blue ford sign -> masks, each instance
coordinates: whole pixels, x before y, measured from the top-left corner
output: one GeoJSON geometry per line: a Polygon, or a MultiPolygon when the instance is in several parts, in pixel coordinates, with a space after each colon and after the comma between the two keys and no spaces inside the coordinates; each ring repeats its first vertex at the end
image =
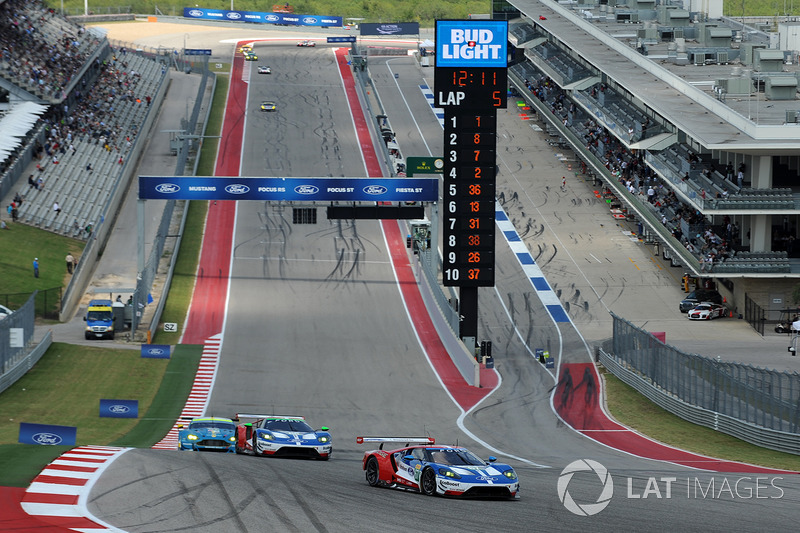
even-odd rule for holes
{"type": "Polygon", "coordinates": [[[438,20],[436,24],[436,66],[447,67],[507,67],[507,21],[477,20],[438,20]]]}
{"type": "Polygon", "coordinates": [[[170,359],[170,345],[143,344],[141,347],[141,358],[159,358],[170,359]]]}
{"type": "Polygon", "coordinates": [[[138,400],[127,400],[105,399],[100,399],[99,413],[99,417],[125,418],[138,418],[138,400]]]}
{"type": "Polygon", "coordinates": [[[432,202],[438,199],[438,178],[310,178],[217,177],[139,176],[139,199],[227,200],[290,201],[347,201],[432,202]]]}
{"type": "Polygon", "coordinates": [[[324,27],[343,27],[343,21],[340,16],[297,15],[286,13],[277,13],[231,10],[191,8],[184,8],[183,17],[192,19],[240,21],[258,23],[270,23],[288,25],[324,27]]]}
{"type": "Polygon", "coordinates": [[[55,425],[28,423],[23,423],[20,423],[18,443],[42,445],[67,445],[74,446],[76,442],[77,427],[55,425]]]}

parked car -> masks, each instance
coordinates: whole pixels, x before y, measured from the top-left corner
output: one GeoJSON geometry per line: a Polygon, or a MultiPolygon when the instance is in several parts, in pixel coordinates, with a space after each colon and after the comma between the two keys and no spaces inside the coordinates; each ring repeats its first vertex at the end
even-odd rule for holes
{"type": "Polygon", "coordinates": [[[718,304],[723,304],[723,298],[721,294],[714,290],[698,289],[688,294],[679,304],[679,308],[681,312],[685,313],[692,309],[700,303],[703,302],[708,302],[718,304]]]}
{"type": "Polygon", "coordinates": [[[702,302],[687,312],[687,318],[691,320],[709,320],[726,316],[727,312],[723,305],[707,302],[702,302]]]}
{"type": "Polygon", "coordinates": [[[12,313],[14,311],[2,305],[0,305],[0,320],[1,320],[12,313]]]}

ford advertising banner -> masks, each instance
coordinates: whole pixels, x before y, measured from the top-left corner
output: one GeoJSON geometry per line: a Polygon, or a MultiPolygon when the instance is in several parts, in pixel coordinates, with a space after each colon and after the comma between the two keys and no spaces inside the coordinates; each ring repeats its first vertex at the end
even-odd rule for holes
{"type": "Polygon", "coordinates": [[[406,22],[404,23],[362,23],[359,27],[361,36],[395,35],[419,35],[419,22],[406,22]]]}
{"type": "Polygon", "coordinates": [[[438,200],[438,180],[434,178],[274,178],[248,177],[167,177],[139,176],[139,199],[224,200],[295,201],[330,201],[433,202],[438,200]]]}
{"type": "Polygon", "coordinates": [[[48,445],[65,445],[74,446],[76,443],[77,428],[70,426],[50,425],[44,424],[20,423],[19,436],[18,442],[27,444],[48,445]]]}
{"type": "Polygon", "coordinates": [[[159,358],[170,359],[170,346],[168,345],[143,344],[141,347],[141,358],[159,358]]]}
{"type": "Polygon", "coordinates": [[[473,20],[437,20],[436,25],[436,67],[507,67],[507,21],[473,20]]]}
{"type": "Polygon", "coordinates": [[[138,400],[126,400],[100,399],[99,413],[99,417],[126,418],[138,418],[138,400]]]}
{"type": "Polygon", "coordinates": [[[184,7],[184,18],[207,20],[218,20],[238,22],[267,23],[287,25],[327,27],[343,27],[343,17],[332,16],[302,15],[287,13],[259,12],[194,8],[184,7]]]}

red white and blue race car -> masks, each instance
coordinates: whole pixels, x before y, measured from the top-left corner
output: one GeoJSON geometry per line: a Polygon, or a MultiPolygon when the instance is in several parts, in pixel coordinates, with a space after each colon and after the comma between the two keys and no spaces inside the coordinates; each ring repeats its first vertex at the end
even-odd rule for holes
{"type": "Polygon", "coordinates": [[[305,421],[303,416],[243,414],[237,414],[233,419],[239,422],[236,431],[236,453],[250,453],[260,456],[285,456],[315,458],[328,461],[332,453],[332,438],[326,426],[314,431],[305,421]]]}
{"type": "Polygon", "coordinates": [[[429,495],[458,496],[480,498],[500,498],[519,499],[519,483],[517,475],[511,466],[495,462],[494,456],[484,461],[465,448],[457,446],[435,445],[435,439],[428,437],[357,437],[357,443],[382,443],[379,449],[365,452],[362,464],[369,485],[405,489],[429,495]],[[383,443],[403,443],[404,447],[388,451],[383,450],[383,443]]]}

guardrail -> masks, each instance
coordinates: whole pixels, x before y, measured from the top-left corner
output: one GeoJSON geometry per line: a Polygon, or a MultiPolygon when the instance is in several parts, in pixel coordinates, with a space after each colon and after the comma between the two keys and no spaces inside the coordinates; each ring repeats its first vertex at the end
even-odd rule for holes
{"type": "Polygon", "coordinates": [[[800,434],[778,431],[754,425],[717,412],[692,405],[666,393],[649,382],[644,377],[625,368],[616,357],[599,349],[599,362],[619,379],[636,390],[655,404],[687,421],[719,431],[759,446],[787,453],[800,454],[800,434]]]}

